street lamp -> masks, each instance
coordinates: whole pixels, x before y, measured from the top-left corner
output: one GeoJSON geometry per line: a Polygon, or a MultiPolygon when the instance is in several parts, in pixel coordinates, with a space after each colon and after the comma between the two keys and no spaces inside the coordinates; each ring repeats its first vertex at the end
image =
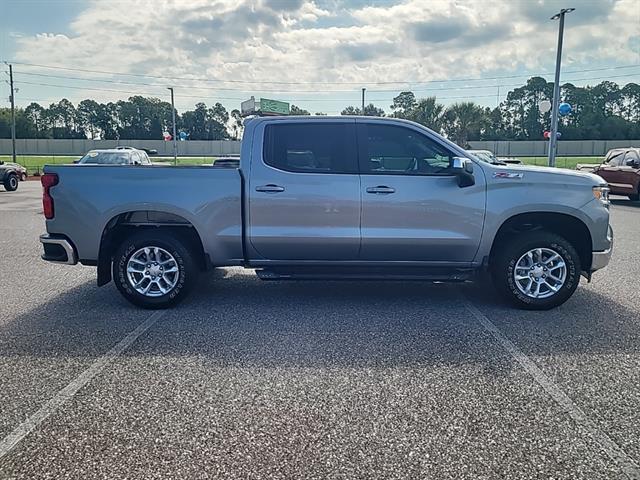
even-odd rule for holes
{"type": "Polygon", "coordinates": [[[559,28],[557,50],[554,87],[552,106],[551,132],[548,156],[548,160],[549,166],[555,166],[555,161],[557,145],[558,119],[558,110],[560,99],[560,84],[559,86],[563,38],[565,14],[575,11],[575,8],[566,8],[568,9],[563,9],[552,17],[551,20],[555,20],[559,19],[559,28]]]}
{"type": "Polygon", "coordinates": [[[174,91],[173,87],[167,87],[171,94],[172,115],[173,131],[173,141],[174,161],[174,165],[177,165],[177,150],[176,127],[175,109],[174,100],[174,91]]]}

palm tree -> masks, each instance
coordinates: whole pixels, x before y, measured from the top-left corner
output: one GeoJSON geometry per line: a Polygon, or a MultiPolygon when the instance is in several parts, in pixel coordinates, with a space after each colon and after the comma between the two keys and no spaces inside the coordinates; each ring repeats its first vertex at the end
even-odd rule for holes
{"type": "Polygon", "coordinates": [[[453,104],[447,108],[444,114],[444,132],[447,137],[462,147],[467,149],[469,137],[479,138],[481,132],[486,126],[488,120],[485,110],[480,106],[472,102],[462,102],[453,104]]]}

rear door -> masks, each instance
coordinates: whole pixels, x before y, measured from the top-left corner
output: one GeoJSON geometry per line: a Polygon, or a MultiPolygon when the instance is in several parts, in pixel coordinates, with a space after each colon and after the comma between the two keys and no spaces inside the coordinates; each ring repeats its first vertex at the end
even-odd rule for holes
{"type": "Polygon", "coordinates": [[[248,188],[249,202],[249,240],[258,255],[269,260],[322,260],[357,260],[360,243],[360,180],[357,170],[355,123],[353,119],[324,121],[279,121],[267,122],[256,128],[253,145],[248,188]]]}
{"type": "Polygon", "coordinates": [[[481,241],[485,207],[485,183],[483,174],[478,167],[475,175],[476,185],[460,189],[450,169],[450,163],[454,155],[442,144],[417,128],[407,125],[359,121],[357,129],[360,155],[362,211],[361,236],[361,256],[362,260],[461,263],[472,262],[481,241]]]}

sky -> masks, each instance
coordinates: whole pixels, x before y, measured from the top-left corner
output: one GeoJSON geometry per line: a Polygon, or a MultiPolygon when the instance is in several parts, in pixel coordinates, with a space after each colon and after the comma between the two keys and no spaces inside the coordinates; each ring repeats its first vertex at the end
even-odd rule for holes
{"type": "MultiPolygon", "coordinates": [[[[252,96],[284,100],[311,111],[338,114],[346,105],[361,105],[361,89],[366,87],[366,100],[388,111],[394,97],[402,90],[412,90],[417,97],[436,96],[444,105],[467,100],[494,107],[511,90],[536,73],[552,81],[555,64],[558,21],[549,19],[562,8],[575,7],[576,11],[567,15],[561,81],[582,85],[608,80],[623,84],[640,81],[640,0],[145,0],[0,0],[0,61],[13,64],[17,106],[26,106],[34,100],[44,105],[66,98],[75,103],[88,97],[105,103],[138,94],[169,100],[168,86],[175,87],[176,107],[181,112],[201,101],[209,105],[219,101],[229,110],[240,107],[240,102],[252,96]]],[[[1,73],[0,106],[8,106],[8,76],[1,73]]]]}

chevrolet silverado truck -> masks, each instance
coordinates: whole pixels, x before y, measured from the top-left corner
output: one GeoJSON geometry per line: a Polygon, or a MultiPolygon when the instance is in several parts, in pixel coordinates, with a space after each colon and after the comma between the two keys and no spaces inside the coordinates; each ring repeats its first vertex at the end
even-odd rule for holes
{"type": "Polygon", "coordinates": [[[97,266],[97,284],[102,286],[113,280],[125,299],[144,308],[166,308],[183,299],[205,269],[223,266],[241,266],[254,269],[261,279],[417,279],[429,281],[467,281],[488,270],[498,290],[518,307],[545,310],[565,302],[576,291],[581,274],[590,280],[591,273],[608,265],[614,240],[609,221],[608,187],[600,177],[589,173],[538,167],[493,165],[483,161],[425,127],[399,118],[342,117],[263,117],[246,121],[238,168],[88,165],[46,166],[42,180],[47,234],[40,236],[46,261],[97,266]]]}
{"type": "Polygon", "coordinates": [[[591,164],[577,164],[576,170],[589,171],[598,175],[609,183],[610,193],[628,196],[629,200],[636,201],[640,200],[640,148],[628,147],[630,148],[618,148],[610,150],[605,157],[601,164],[589,165],[591,164]]]}

